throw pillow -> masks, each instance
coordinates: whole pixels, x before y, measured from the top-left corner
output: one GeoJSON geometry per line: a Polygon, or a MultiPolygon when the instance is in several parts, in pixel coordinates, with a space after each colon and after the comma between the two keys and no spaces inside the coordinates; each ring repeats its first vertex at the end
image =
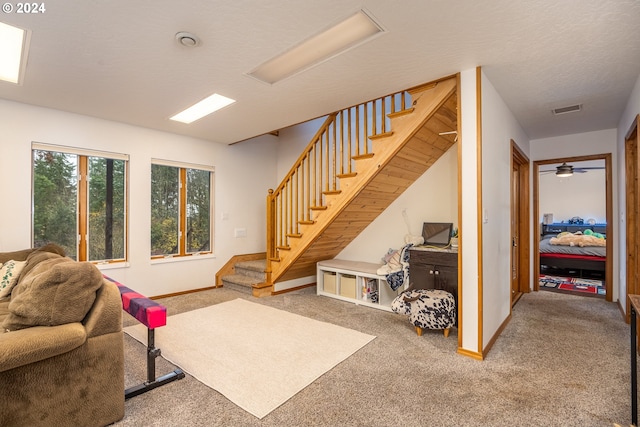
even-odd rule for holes
{"type": "Polygon", "coordinates": [[[2,329],[10,331],[36,326],[54,326],[68,323],[81,322],[93,305],[96,297],[96,293],[102,284],[102,274],[93,264],[86,262],[77,262],[68,258],[58,257],[44,260],[38,263],[21,281],[13,295],[8,307],[9,312],[2,324],[2,329]]]}
{"type": "Polygon", "coordinates": [[[19,277],[26,263],[25,261],[20,261],[10,260],[1,265],[0,272],[0,299],[3,299],[9,297],[13,288],[18,282],[19,277]]]}

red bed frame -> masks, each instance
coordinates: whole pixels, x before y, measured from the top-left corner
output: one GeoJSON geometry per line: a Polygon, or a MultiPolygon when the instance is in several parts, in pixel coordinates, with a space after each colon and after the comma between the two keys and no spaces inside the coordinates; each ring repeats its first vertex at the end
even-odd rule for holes
{"type": "Polygon", "coordinates": [[[564,269],[589,270],[605,272],[606,257],[586,255],[576,255],[552,253],[540,253],[540,266],[545,265],[549,267],[554,267],[564,269]]]}

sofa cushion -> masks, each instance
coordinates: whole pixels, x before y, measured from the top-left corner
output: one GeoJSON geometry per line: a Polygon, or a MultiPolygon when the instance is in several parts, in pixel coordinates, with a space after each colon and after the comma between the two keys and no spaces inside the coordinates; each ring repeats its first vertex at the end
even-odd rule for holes
{"type": "Polygon", "coordinates": [[[27,261],[20,261],[10,260],[2,264],[0,270],[0,299],[3,299],[9,297],[13,288],[18,282],[19,277],[27,261]]]}
{"type": "Polygon", "coordinates": [[[86,342],[86,330],[79,322],[49,327],[36,327],[28,328],[18,333],[8,333],[0,334],[0,372],[46,359],[68,352],[80,346],[86,342]]]}
{"type": "Polygon", "coordinates": [[[9,312],[2,324],[3,329],[10,331],[36,326],[52,326],[82,321],[95,301],[97,289],[102,285],[102,276],[98,269],[92,264],[87,262],[77,262],[65,257],[59,257],[42,260],[30,271],[24,275],[12,293],[11,301],[8,306],[9,312]]]}

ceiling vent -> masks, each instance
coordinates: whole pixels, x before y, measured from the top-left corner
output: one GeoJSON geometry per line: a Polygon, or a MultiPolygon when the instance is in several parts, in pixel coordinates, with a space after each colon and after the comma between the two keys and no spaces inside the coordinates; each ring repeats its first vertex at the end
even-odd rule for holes
{"type": "Polygon", "coordinates": [[[554,115],[560,115],[569,113],[578,112],[582,110],[582,106],[581,104],[577,104],[575,105],[553,109],[552,111],[554,115]]]}

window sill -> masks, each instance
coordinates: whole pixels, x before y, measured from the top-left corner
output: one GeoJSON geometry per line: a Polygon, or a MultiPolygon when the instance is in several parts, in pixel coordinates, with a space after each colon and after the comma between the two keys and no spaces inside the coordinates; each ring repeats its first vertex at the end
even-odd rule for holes
{"type": "Polygon", "coordinates": [[[131,267],[129,262],[121,262],[113,263],[105,262],[99,263],[101,262],[93,264],[100,270],[100,271],[118,269],[131,267]]]}
{"type": "Polygon", "coordinates": [[[179,262],[199,260],[206,259],[216,259],[216,255],[212,254],[199,255],[195,254],[190,256],[183,256],[177,257],[179,256],[172,257],[172,256],[160,258],[151,259],[150,261],[151,265],[160,264],[179,262]]]}

